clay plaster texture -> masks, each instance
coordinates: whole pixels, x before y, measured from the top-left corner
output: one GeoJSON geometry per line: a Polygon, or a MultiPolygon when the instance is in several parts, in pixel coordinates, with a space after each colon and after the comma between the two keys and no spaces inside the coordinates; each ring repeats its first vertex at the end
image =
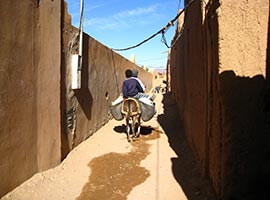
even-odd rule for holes
{"type": "MultiPolygon", "coordinates": [[[[217,193],[224,198],[236,198],[247,195],[251,196],[250,192],[257,189],[250,190],[253,186],[254,180],[259,177],[263,159],[260,153],[260,147],[267,131],[264,124],[263,101],[266,85],[265,81],[266,63],[267,35],[269,7],[268,1],[251,1],[245,0],[237,1],[214,1],[195,1],[189,9],[185,12],[183,30],[179,38],[178,34],[182,26],[178,27],[173,43],[175,44],[171,50],[170,58],[171,90],[181,115],[179,119],[182,123],[189,142],[195,153],[200,164],[202,173],[209,176],[217,193]]],[[[183,20],[179,19],[179,24],[183,20]]]]}
{"type": "Polygon", "coordinates": [[[261,74],[265,76],[265,63],[267,44],[267,32],[269,7],[268,5],[269,1],[235,1],[231,0],[225,1],[223,0],[218,11],[220,27],[219,25],[220,64],[220,73],[224,71],[233,69],[236,75],[252,77],[258,74],[261,74]]]}
{"type": "Polygon", "coordinates": [[[72,90],[70,86],[70,56],[77,51],[76,43],[78,30],[70,25],[71,18],[67,12],[67,4],[62,0],[46,1],[25,0],[27,1],[16,1],[0,2],[0,14],[1,20],[0,39],[2,46],[1,50],[0,79],[0,154],[1,158],[0,167],[0,197],[38,172],[57,166],[73,148],[89,137],[111,119],[109,112],[109,104],[116,99],[121,91],[121,86],[124,79],[124,72],[127,68],[138,69],[140,77],[145,84],[148,92],[152,86],[152,74],[137,66],[86,34],[83,35],[83,59],[81,85],[81,89],[72,90]]]}
{"type": "Polygon", "coordinates": [[[60,1],[39,1],[27,0],[25,1],[0,1],[0,8],[1,25],[0,34],[1,50],[0,55],[1,60],[0,69],[0,152],[1,159],[0,164],[0,197],[30,177],[35,173],[57,165],[60,161],[60,87],[59,88],[60,77],[60,1]]]}

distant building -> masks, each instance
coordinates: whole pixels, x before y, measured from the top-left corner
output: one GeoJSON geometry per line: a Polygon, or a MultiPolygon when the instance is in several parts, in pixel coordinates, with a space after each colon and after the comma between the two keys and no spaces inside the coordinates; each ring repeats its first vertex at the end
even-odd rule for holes
{"type": "Polygon", "coordinates": [[[135,60],[135,54],[131,54],[130,57],[130,61],[134,63],[136,63],[135,60]]]}

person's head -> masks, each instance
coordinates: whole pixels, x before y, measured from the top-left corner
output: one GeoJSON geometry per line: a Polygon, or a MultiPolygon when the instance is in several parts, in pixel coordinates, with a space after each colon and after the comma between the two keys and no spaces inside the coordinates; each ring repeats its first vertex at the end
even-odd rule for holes
{"type": "Polygon", "coordinates": [[[129,69],[128,68],[125,72],[126,79],[127,78],[133,77],[132,76],[132,71],[129,69]]]}
{"type": "Polygon", "coordinates": [[[134,69],[133,71],[132,69],[132,76],[134,77],[138,77],[138,70],[134,69]]]}

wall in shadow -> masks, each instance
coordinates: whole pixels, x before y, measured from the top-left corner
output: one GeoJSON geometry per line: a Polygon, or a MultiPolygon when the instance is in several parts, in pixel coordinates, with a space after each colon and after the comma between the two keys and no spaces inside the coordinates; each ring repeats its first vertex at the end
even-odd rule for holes
{"type": "Polygon", "coordinates": [[[221,112],[221,108],[219,93],[219,81],[218,77],[219,69],[219,29],[219,25],[217,13],[217,9],[221,6],[219,0],[208,1],[208,2],[205,6],[205,18],[203,26],[204,28],[204,58],[203,62],[205,63],[205,77],[206,85],[205,89],[206,97],[205,105],[206,111],[205,116],[206,120],[205,139],[205,160],[203,168],[205,174],[209,176],[217,193],[221,196],[223,191],[222,162],[222,147],[221,143],[222,139],[222,127],[220,117],[221,112]]]}
{"type": "Polygon", "coordinates": [[[223,128],[222,144],[223,169],[225,199],[270,199],[269,191],[264,189],[270,186],[269,182],[269,170],[263,170],[269,163],[267,156],[267,152],[269,152],[269,146],[266,141],[269,141],[269,124],[266,119],[264,108],[265,102],[266,82],[263,76],[259,75],[252,78],[242,77],[236,76],[233,71],[226,71],[220,74],[220,89],[222,105],[222,130],[223,128]]]}
{"type": "Polygon", "coordinates": [[[162,101],[164,110],[164,114],[158,115],[158,121],[168,138],[170,146],[178,156],[174,158],[171,158],[172,166],[172,170],[175,178],[183,190],[185,194],[189,200],[197,200],[201,199],[216,200],[218,199],[212,186],[211,182],[205,177],[201,174],[200,166],[192,149],[189,145],[184,132],[183,125],[182,121],[179,121],[179,115],[178,111],[177,106],[173,100],[171,94],[165,94],[162,101]]]}
{"type": "MultiPolygon", "coordinates": [[[[185,21],[181,36],[175,44],[171,51],[170,60],[171,82],[172,96],[180,112],[177,123],[181,122],[183,130],[198,162],[202,173],[210,178],[215,190],[219,196],[225,199],[256,199],[256,197],[268,197],[267,190],[262,190],[269,185],[265,180],[269,173],[267,169],[269,165],[269,145],[264,141],[269,141],[267,131],[269,132],[268,114],[269,112],[269,93],[266,92],[266,81],[261,74],[252,78],[236,76],[233,71],[220,71],[230,67],[239,69],[242,66],[228,66],[224,63],[220,63],[221,50],[220,44],[221,42],[219,30],[229,24],[224,22],[225,17],[221,20],[217,14],[217,10],[221,5],[219,0],[211,0],[200,4],[194,3],[185,14],[185,21]]],[[[171,138],[170,145],[175,147],[175,151],[178,152],[177,148],[182,148],[171,138]]],[[[269,80],[269,60],[267,63],[267,74],[266,79],[269,80]]],[[[224,60],[224,55],[227,49],[223,46],[222,57],[224,60]]],[[[173,170],[183,170],[180,165],[173,170]]],[[[170,137],[178,138],[178,133],[170,137]]],[[[225,39],[221,40],[224,44],[225,39]]],[[[179,178],[178,183],[182,182],[179,178]]],[[[232,36],[237,33],[232,33],[232,36]]]]}
{"type": "MultiPolygon", "coordinates": [[[[66,132],[67,123],[66,118],[66,112],[65,114],[67,104],[66,103],[66,79],[67,79],[66,75],[67,71],[66,66],[67,65],[66,56],[64,51],[62,51],[61,54],[61,67],[60,72],[61,70],[60,83],[60,103],[61,123],[61,160],[63,160],[67,155],[70,149],[69,150],[69,145],[68,138],[66,132]]],[[[61,30],[64,30],[65,26],[65,20],[69,20],[66,17],[65,13],[67,12],[67,4],[66,2],[61,4],[61,30]]],[[[61,49],[67,49],[67,47],[65,47],[65,39],[64,34],[61,34],[61,49]]]]}
{"type": "Polygon", "coordinates": [[[174,36],[179,39],[175,41],[175,45],[172,49],[170,58],[171,74],[171,85],[173,97],[180,111],[180,118],[183,123],[183,128],[190,144],[200,164],[201,173],[210,177],[217,193],[221,193],[221,147],[220,149],[221,134],[219,126],[219,121],[214,119],[220,114],[219,107],[218,86],[219,46],[218,40],[219,36],[218,30],[219,28],[217,16],[217,10],[221,4],[217,0],[208,1],[206,5],[197,2],[192,5],[185,14],[185,22],[178,32],[182,32],[181,37],[174,36]]]}
{"type": "MultiPolygon", "coordinates": [[[[266,81],[262,75],[251,78],[238,77],[231,71],[227,71],[220,74],[220,79],[222,95],[222,119],[223,123],[222,150],[222,166],[224,179],[222,183],[223,187],[223,194],[222,199],[237,200],[246,199],[250,200],[261,199],[270,199],[270,194],[268,189],[270,185],[269,183],[270,173],[269,169],[270,163],[270,147],[269,143],[270,137],[269,133],[270,127],[269,118],[268,121],[264,110],[266,81]]],[[[158,121],[168,137],[170,145],[177,155],[177,157],[171,159],[172,163],[172,170],[175,178],[189,199],[194,200],[198,198],[197,193],[201,199],[203,195],[209,199],[218,199],[215,194],[211,181],[202,175],[200,170],[200,166],[188,143],[183,127],[182,121],[179,121],[179,115],[175,104],[170,94],[165,94],[163,99],[164,109],[164,114],[158,116],[158,121]]]]}
{"type": "Polygon", "coordinates": [[[174,98],[178,106],[181,116],[180,116],[183,121],[183,127],[187,135],[187,138],[191,145],[201,166],[205,166],[205,156],[206,118],[206,89],[207,85],[204,55],[205,51],[204,38],[204,27],[202,23],[203,18],[201,2],[195,1],[188,9],[185,13],[184,22],[182,27],[178,25],[179,30],[176,32],[182,36],[176,35],[173,48],[171,48],[170,60],[171,86],[171,90],[174,98]]]}

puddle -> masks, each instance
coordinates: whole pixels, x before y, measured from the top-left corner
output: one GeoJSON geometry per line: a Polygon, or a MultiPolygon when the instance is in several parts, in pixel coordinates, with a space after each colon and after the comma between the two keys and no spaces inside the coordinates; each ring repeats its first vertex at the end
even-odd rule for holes
{"type": "Polygon", "coordinates": [[[135,141],[131,143],[132,147],[131,152],[122,154],[118,153],[109,153],[93,159],[88,165],[91,170],[91,174],[88,182],[84,187],[81,194],[76,200],[103,200],[107,199],[114,200],[126,200],[128,195],[132,190],[136,186],[142,183],[150,176],[150,172],[145,168],[140,166],[140,162],[146,158],[150,154],[149,150],[151,145],[146,143],[147,141],[157,139],[160,137],[160,131],[153,129],[152,128],[150,134],[144,135],[143,134],[135,141]]]}

